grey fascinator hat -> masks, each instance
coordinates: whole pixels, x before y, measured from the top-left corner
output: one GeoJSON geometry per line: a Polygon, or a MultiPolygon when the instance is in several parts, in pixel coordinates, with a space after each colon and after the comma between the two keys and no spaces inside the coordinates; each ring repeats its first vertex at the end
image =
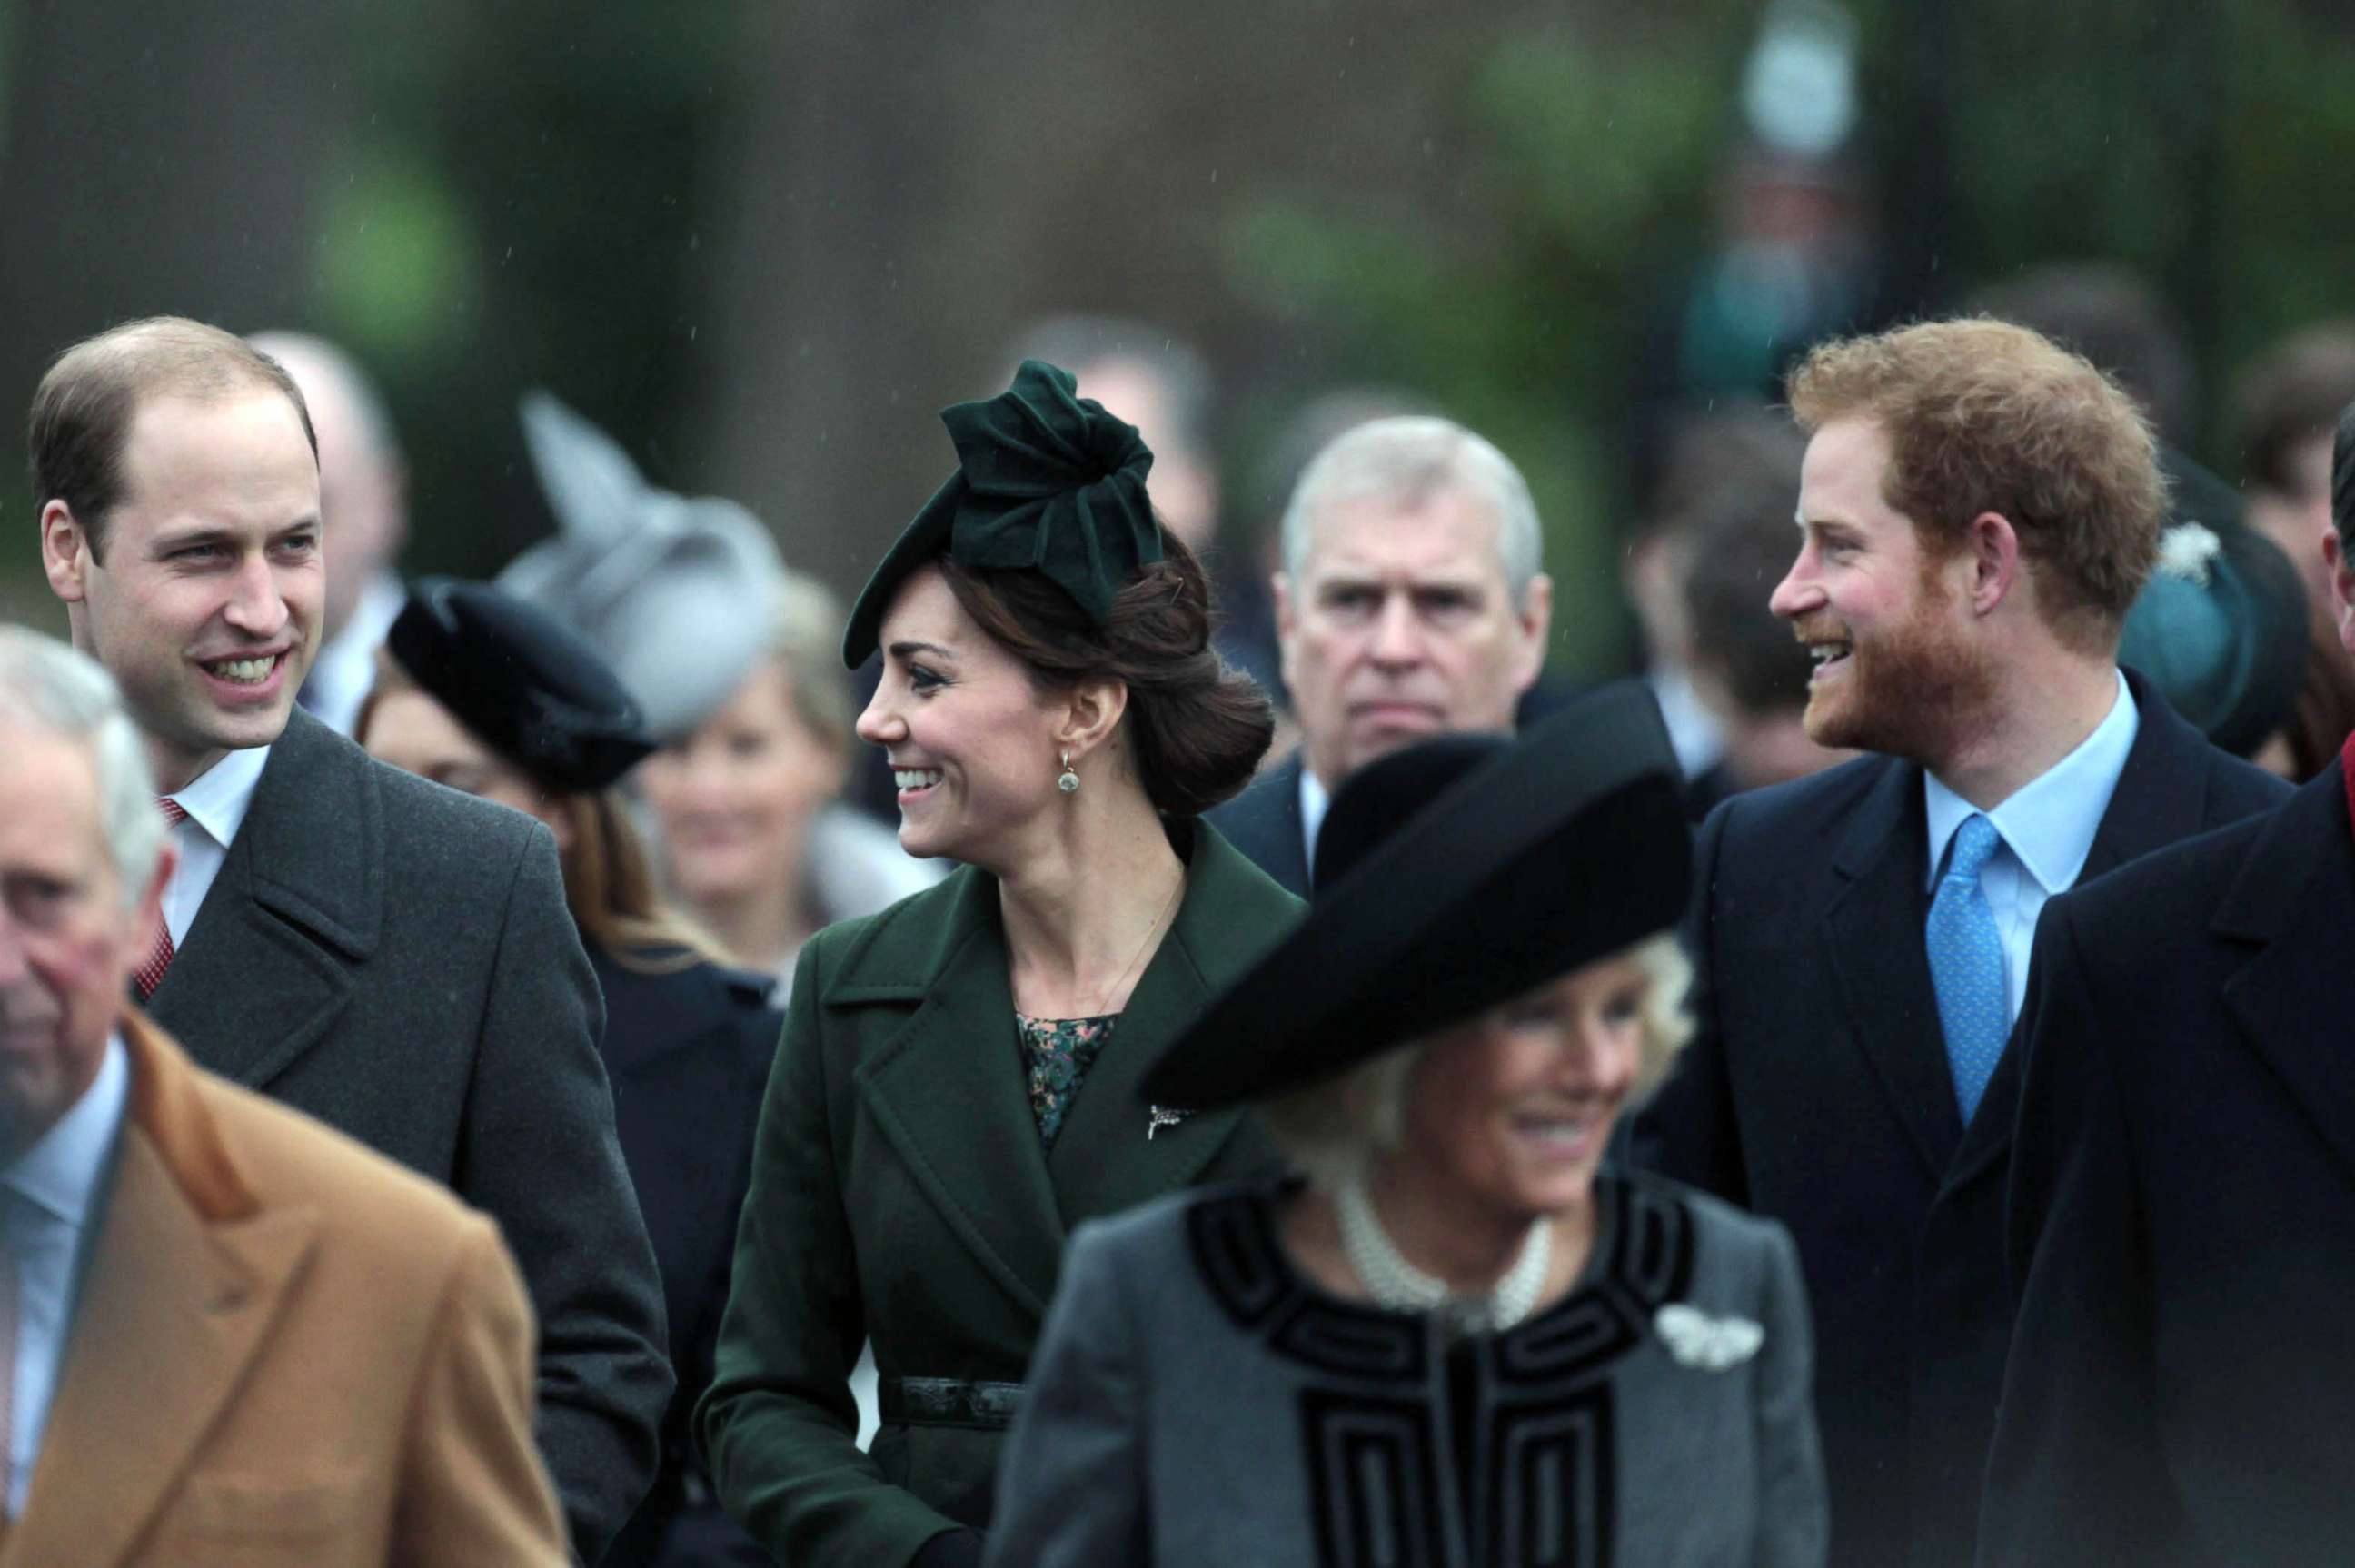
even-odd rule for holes
{"type": "Polygon", "coordinates": [[[557,536],[527,549],[496,577],[498,587],[543,609],[588,642],[612,668],[644,712],[649,731],[666,740],[685,733],[724,703],[770,645],[783,567],[773,538],[747,508],[720,497],[683,497],[647,484],[625,452],[608,435],[546,391],[534,390],[521,400],[521,419],[531,460],[558,526],[557,536]]]}

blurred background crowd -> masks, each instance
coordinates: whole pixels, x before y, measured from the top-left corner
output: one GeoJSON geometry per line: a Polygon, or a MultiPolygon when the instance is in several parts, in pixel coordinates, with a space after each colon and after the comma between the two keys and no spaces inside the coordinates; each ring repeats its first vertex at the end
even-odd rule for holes
{"type": "MultiPolygon", "coordinates": [[[[2354,216],[2328,197],[2355,125],[2340,80],[2355,54],[2355,20],[2313,0],[2090,0],[2057,14],[2024,0],[1687,0],[1636,9],[1519,3],[1206,5],[1147,16],[1057,0],[989,8],[853,4],[246,4],[226,13],[0,0],[0,193],[16,229],[0,280],[0,382],[23,400],[50,353],[113,320],[173,310],[245,330],[299,328],[340,345],[382,395],[370,438],[395,444],[407,536],[383,541],[401,572],[489,576],[557,523],[527,456],[517,400],[545,387],[612,436],[655,485],[739,500],[814,582],[847,593],[933,483],[946,456],[932,411],[995,389],[1024,352],[1070,364],[1160,453],[1154,496],[1174,525],[1209,544],[1238,657],[1272,675],[1261,581],[1287,483],[1318,437],[1362,411],[1432,407],[1492,436],[1531,480],[1558,595],[1550,662],[1578,678],[1662,661],[1705,671],[1699,691],[1764,752],[1786,742],[1741,718],[1774,682],[1752,666],[1724,581],[1683,581],[1695,529],[1739,530],[1691,471],[1692,413],[1767,399],[1793,353],[1827,332],[1979,306],[2057,325],[2146,396],[2172,443],[2263,507],[2318,505],[2315,431],[2355,387],[2355,332],[2330,324],[2354,216]]],[[[43,626],[56,619],[27,549],[0,556],[0,613],[43,626]]],[[[1749,558],[1769,582],[1786,539],[1749,558]]]]}

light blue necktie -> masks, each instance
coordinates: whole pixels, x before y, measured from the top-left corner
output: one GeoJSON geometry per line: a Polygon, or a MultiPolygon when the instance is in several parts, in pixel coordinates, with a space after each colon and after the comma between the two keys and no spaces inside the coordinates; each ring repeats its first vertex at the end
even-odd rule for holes
{"type": "Polygon", "coordinates": [[[1979,880],[1982,869],[2002,843],[1995,827],[1984,815],[1973,814],[1961,824],[1954,837],[1948,868],[1937,885],[1925,926],[1926,953],[1961,1116],[1966,1126],[1970,1123],[2006,1042],[2009,1028],[2005,956],[1997,925],[1979,880]]]}

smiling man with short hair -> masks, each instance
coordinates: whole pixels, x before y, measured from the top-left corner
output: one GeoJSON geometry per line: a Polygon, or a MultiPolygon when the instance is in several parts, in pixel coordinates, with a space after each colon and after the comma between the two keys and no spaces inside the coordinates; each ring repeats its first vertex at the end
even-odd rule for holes
{"type": "Polygon", "coordinates": [[[1786,1223],[1798,1244],[1819,1328],[1817,1397],[1830,1488],[1834,1563],[1859,1568],[1961,1568],[1971,1562],[1979,1488],[2011,1322],[2003,1264],[2002,1190],[2019,1070],[2006,1043],[2027,987],[2030,940],[2047,897],[2166,844],[2269,807],[2284,786],[2213,748],[2115,658],[2122,621],[2155,558],[2165,496],[2149,425],[2124,393],[2087,362],[2023,327],[1966,319],[1823,345],[1792,374],[1789,402],[1809,442],[1802,465],[1796,559],[1770,602],[1816,658],[1804,722],[1813,740],[1875,753],[1802,781],[1732,797],[1701,828],[1688,939],[1696,962],[1696,1036],[1636,1128],[1637,1159],[1786,1223]]]}
{"type": "Polygon", "coordinates": [[[596,1051],[602,1001],[564,904],[553,839],[534,821],[385,768],[293,705],[319,637],[325,592],[316,445],[301,392],[275,362],[238,337],[197,322],[162,316],[126,324],[66,349],[37,388],[28,427],[43,567],[80,647],[113,675],[154,765],[177,858],[136,984],[150,1010],[201,1065],[299,1108],[443,1184],[497,1220],[520,1264],[541,1324],[539,1439],[581,1556],[592,1563],[642,1496],[654,1471],[656,1425],[670,1392],[655,1264],[617,1146],[610,1092],[596,1051]]]}
{"type": "Polygon", "coordinates": [[[144,334],[146,355],[101,339],[60,360],[37,400],[30,426],[45,570],[69,613],[75,644],[102,659],[139,714],[160,788],[176,792],[234,750],[265,747],[278,736],[314,649],[324,592],[315,447],[307,414],[282,374],[258,355],[207,354],[203,339],[166,325],[144,334]]]}

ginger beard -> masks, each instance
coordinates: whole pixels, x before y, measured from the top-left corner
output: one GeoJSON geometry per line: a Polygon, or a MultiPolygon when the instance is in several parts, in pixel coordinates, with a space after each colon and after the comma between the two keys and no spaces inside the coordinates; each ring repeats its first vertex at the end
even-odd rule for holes
{"type": "Polygon", "coordinates": [[[1880,752],[1936,767],[1994,699],[1997,683],[1989,659],[1966,633],[1955,592],[1940,575],[1953,556],[1925,549],[1912,603],[1903,617],[1891,624],[1864,629],[1827,610],[1794,621],[1795,635],[1804,643],[1845,640],[1848,655],[1817,668],[1810,684],[1803,724],[1809,738],[1822,746],[1880,752]]]}

